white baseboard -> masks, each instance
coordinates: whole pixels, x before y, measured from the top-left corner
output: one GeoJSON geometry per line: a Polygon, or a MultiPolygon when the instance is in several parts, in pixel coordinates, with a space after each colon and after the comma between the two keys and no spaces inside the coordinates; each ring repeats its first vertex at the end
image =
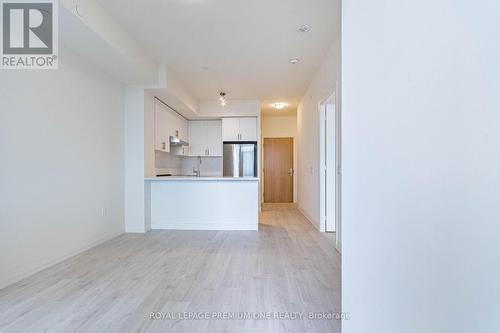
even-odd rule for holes
{"type": "Polygon", "coordinates": [[[319,225],[319,223],[316,224],[314,219],[305,212],[302,207],[298,204],[296,206],[299,211],[317,230],[321,232],[319,225]]]}
{"type": "Polygon", "coordinates": [[[65,255],[57,257],[53,259],[49,260],[42,264],[34,268],[22,273],[20,273],[11,278],[4,280],[0,280],[0,290],[18,282],[45,269],[57,264],[67,259],[77,255],[87,250],[99,245],[116,237],[124,233],[124,232],[115,233],[91,243],[81,248],[71,252],[65,255]]]}
{"type": "Polygon", "coordinates": [[[168,223],[151,223],[151,229],[156,230],[224,230],[231,231],[229,230],[246,231],[258,231],[258,224],[254,223],[247,224],[237,223],[185,223],[181,222],[177,223],[171,222],[173,223],[168,222],[168,223]]]}
{"type": "MultiPolygon", "coordinates": [[[[126,228],[125,233],[139,233],[143,234],[147,232],[149,230],[146,228],[126,228]]],[[[149,229],[150,231],[150,228],[149,229]]]]}

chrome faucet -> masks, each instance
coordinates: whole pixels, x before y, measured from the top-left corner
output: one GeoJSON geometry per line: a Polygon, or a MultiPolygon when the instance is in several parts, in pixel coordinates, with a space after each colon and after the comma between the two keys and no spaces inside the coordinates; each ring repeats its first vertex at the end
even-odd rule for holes
{"type": "Polygon", "coordinates": [[[201,176],[201,168],[202,160],[201,156],[197,156],[197,167],[195,170],[193,166],[193,171],[196,176],[199,177],[201,176]]]}

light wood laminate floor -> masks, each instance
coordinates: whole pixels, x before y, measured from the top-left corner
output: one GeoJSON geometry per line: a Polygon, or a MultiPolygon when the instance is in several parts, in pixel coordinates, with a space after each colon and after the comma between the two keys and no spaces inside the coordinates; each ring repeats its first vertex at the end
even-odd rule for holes
{"type": "Polygon", "coordinates": [[[162,312],[166,315],[206,312],[248,312],[274,316],[276,312],[299,312],[306,315],[310,312],[340,312],[340,257],[334,249],[333,235],[319,232],[291,205],[268,205],[262,210],[260,232],[244,231],[153,231],[146,234],[125,234],[43,271],[0,291],[0,332],[197,332],[340,332],[340,322],[336,320],[213,320],[190,320],[150,319],[150,312],[162,312]]]}

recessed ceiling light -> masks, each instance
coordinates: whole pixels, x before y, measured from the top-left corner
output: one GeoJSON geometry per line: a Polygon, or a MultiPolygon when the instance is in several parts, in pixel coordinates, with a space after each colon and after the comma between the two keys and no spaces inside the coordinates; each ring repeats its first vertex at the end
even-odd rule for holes
{"type": "Polygon", "coordinates": [[[273,103],[272,106],[273,107],[279,110],[286,108],[287,104],[286,103],[278,102],[277,103],[273,103]]]}
{"type": "Polygon", "coordinates": [[[299,58],[295,57],[290,59],[289,60],[290,64],[294,65],[298,64],[301,60],[299,58]]]}
{"type": "Polygon", "coordinates": [[[309,25],[305,24],[301,25],[297,30],[298,32],[305,33],[309,32],[311,29],[311,27],[309,25]]]}

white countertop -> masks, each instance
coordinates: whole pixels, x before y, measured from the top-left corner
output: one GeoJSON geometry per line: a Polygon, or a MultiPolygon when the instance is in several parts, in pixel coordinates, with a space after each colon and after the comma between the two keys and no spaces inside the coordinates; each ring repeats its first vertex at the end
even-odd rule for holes
{"type": "Polygon", "coordinates": [[[200,176],[202,177],[192,176],[165,176],[161,177],[146,177],[144,181],[257,181],[260,179],[256,177],[208,177],[200,176]]]}

